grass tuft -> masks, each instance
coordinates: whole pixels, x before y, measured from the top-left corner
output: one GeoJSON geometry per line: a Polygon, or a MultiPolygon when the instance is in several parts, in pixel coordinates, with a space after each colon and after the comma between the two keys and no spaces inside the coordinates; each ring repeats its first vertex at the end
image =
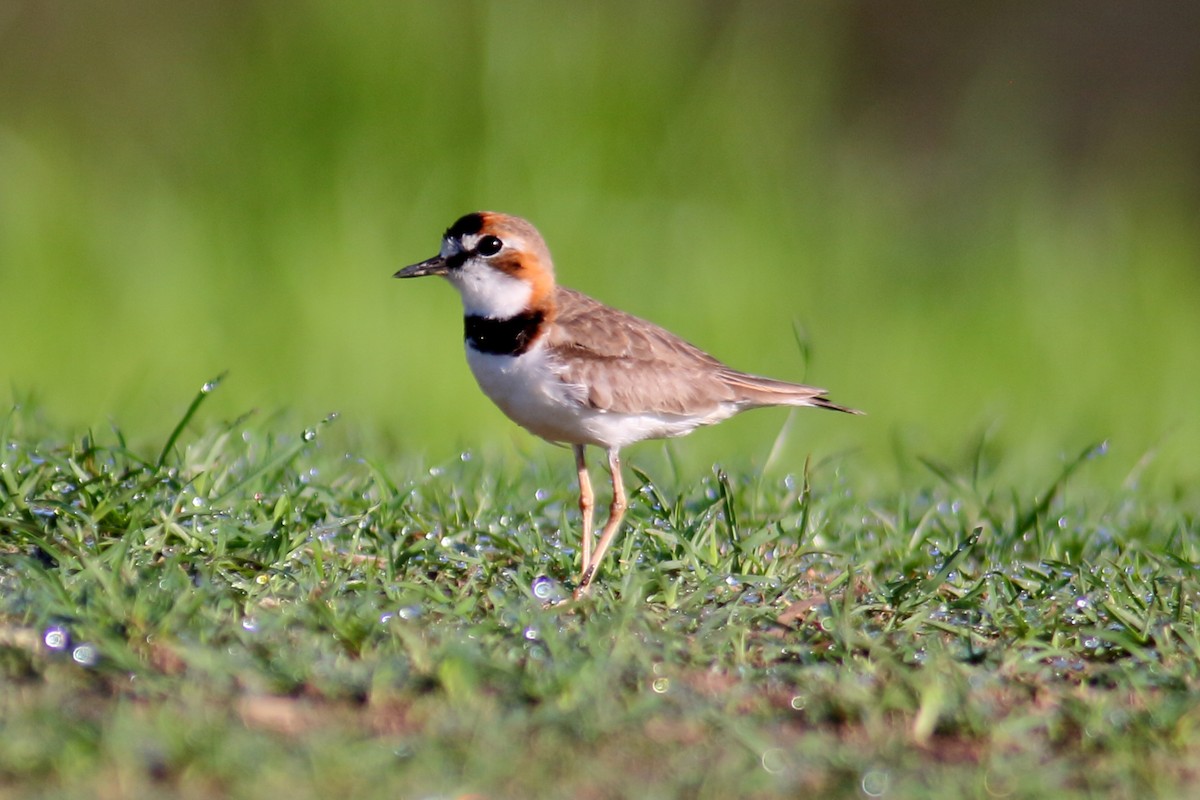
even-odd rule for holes
{"type": "Polygon", "coordinates": [[[1199,569],[1195,496],[1161,502],[1130,486],[1110,491],[1086,482],[1093,447],[1061,465],[1032,497],[996,483],[975,457],[962,471],[924,459],[929,472],[891,493],[870,489],[827,462],[778,479],[715,470],[672,491],[638,468],[627,528],[592,597],[570,602],[578,532],[571,473],[534,463],[512,472],[471,454],[432,466],[336,451],[319,435],[327,420],[285,433],[247,419],[197,427],[202,390],[152,459],[130,446],[120,432],[64,437],[29,408],[13,408],[0,424],[0,720],[0,776],[19,793],[94,793],[116,780],[128,793],[241,794],[267,787],[307,798],[335,792],[505,796],[830,796],[883,792],[892,797],[1008,795],[1185,794],[1196,787],[1199,569]]]}

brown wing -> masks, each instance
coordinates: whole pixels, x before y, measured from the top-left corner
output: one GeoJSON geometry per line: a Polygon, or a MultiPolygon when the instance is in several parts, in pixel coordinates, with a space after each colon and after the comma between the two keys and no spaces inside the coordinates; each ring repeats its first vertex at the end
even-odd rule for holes
{"type": "Polygon", "coordinates": [[[548,333],[547,346],[562,353],[566,365],[561,379],[586,388],[589,406],[616,412],[650,412],[700,415],[730,403],[748,408],[761,405],[818,405],[841,409],[823,399],[824,390],[753,376],[732,369],[715,358],[657,325],[607,306],[579,292],[557,286],[556,292],[557,316],[548,333]]]}

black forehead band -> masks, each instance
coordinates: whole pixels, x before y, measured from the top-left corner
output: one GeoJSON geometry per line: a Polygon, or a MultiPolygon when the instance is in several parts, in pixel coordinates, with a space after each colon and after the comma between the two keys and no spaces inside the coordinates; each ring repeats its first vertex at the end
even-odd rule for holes
{"type": "Polygon", "coordinates": [[[444,238],[460,239],[464,236],[477,234],[483,229],[484,219],[482,215],[478,213],[472,213],[460,217],[451,227],[446,230],[444,238]]]}

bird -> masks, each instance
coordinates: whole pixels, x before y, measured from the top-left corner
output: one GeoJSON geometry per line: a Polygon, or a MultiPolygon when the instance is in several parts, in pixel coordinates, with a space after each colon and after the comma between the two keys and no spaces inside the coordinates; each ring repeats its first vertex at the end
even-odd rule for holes
{"type": "Polygon", "coordinates": [[[807,406],[854,414],[863,412],[831,402],[823,389],[737,371],[662,327],[558,284],[550,251],[536,227],[521,217],[481,210],[461,216],[444,233],[437,255],[396,271],[395,278],[442,276],[460,293],[464,315],[464,341],[468,365],[482,391],[514,422],[544,440],[572,447],[578,479],[581,526],[581,572],[573,595],[577,599],[588,593],[604,557],[616,537],[627,508],[620,453],[627,446],[643,440],[678,437],[750,409],[773,406],[807,406]],[[605,450],[613,489],[607,521],[593,545],[594,494],[584,452],[588,445],[605,450]]]}

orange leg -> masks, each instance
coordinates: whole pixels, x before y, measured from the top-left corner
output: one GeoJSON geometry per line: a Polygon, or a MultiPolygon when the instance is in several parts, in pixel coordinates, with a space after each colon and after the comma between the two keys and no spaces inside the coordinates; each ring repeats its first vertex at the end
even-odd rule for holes
{"type": "Polygon", "coordinates": [[[579,505],[582,521],[581,551],[582,555],[581,575],[587,575],[591,562],[592,532],[594,496],[586,464],[584,445],[577,444],[572,446],[577,467],[580,496],[579,505]]]}
{"type": "Polygon", "coordinates": [[[610,448],[607,452],[612,478],[612,498],[608,519],[601,533],[594,555],[586,567],[574,596],[578,598],[586,594],[605,554],[615,538],[627,507],[627,504],[623,482],[618,448],[610,448]]]}

